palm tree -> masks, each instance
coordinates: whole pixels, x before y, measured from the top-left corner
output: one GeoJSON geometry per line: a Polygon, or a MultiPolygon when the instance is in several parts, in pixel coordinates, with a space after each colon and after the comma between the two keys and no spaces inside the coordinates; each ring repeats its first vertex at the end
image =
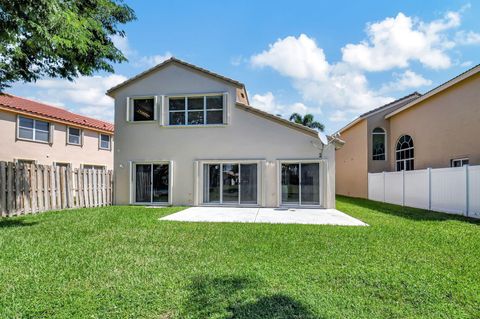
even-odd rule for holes
{"type": "Polygon", "coordinates": [[[310,128],[317,129],[323,132],[325,128],[323,124],[319,122],[314,120],[314,116],[311,114],[306,114],[306,115],[302,117],[303,116],[298,113],[294,113],[289,117],[290,121],[306,126],[310,128]]]}

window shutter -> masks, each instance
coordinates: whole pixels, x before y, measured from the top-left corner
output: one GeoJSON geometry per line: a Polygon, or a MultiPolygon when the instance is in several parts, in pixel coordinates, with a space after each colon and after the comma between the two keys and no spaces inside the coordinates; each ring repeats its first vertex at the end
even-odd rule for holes
{"type": "Polygon", "coordinates": [[[164,122],[165,114],[164,109],[165,111],[165,97],[164,95],[160,95],[159,98],[159,117],[159,125],[161,126],[165,125],[164,122]]]}
{"type": "Polygon", "coordinates": [[[168,126],[169,124],[169,100],[168,96],[165,96],[164,99],[164,114],[163,112],[164,117],[163,121],[163,125],[168,126]]]}
{"type": "Polygon", "coordinates": [[[223,123],[225,124],[229,124],[230,122],[230,109],[228,103],[228,93],[224,93],[223,96],[223,119],[224,117],[223,123]]]}
{"type": "Polygon", "coordinates": [[[128,97],[126,99],[126,121],[129,122],[131,121],[131,99],[132,98],[128,97]]]}
{"type": "Polygon", "coordinates": [[[80,142],[81,146],[83,146],[84,140],[84,130],[83,129],[81,130],[80,139],[81,139],[80,142]]]}
{"type": "MultiPolygon", "coordinates": [[[[54,134],[54,125],[53,123],[49,123],[49,143],[52,144],[53,144],[54,134]]],[[[67,133],[68,135],[68,130],[67,133]]]]}
{"type": "Polygon", "coordinates": [[[158,96],[155,96],[153,97],[154,101],[154,119],[155,121],[159,119],[159,114],[160,110],[158,109],[160,109],[159,105],[158,101],[159,102],[158,96]]]}

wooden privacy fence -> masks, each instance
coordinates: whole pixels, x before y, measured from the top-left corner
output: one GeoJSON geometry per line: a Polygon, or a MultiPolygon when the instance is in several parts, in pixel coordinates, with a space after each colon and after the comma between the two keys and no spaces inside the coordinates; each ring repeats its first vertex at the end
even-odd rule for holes
{"type": "Polygon", "coordinates": [[[50,210],[58,210],[72,208],[96,207],[112,205],[113,175],[112,171],[89,169],[79,169],[71,170],[70,168],[54,166],[29,164],[23,165],[10,162],[0,162],[0,216],[14,216],[42,212],[50,210]]]}

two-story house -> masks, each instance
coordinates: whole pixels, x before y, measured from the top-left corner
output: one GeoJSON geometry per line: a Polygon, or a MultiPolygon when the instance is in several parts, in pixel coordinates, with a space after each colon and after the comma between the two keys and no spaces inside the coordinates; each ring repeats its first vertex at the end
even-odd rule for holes
{"type": "Polygon", "coordinates": [[[0,161],[12,161],[21,163],[63,166],[73,168],[113,169],[113,153],[112,151],[114,128],[113,124],[73,113],[64,109],[8,94],[2,94],[0,98],[0,161]]]}
{"type": "Polygon", "coordinates": [[[249,105],[245,86],[241,83],[177,59],[172,58],[110,89],[107,94],[115,99],[115,126],[116,142],[114,147],[115,195],[115,204],[168,205],[217,205],[273,207],[284,206],[304,206],[333,208],[335,204],[335,140],[326,146],[322,144],[316,131],[259,110],[249,105]]]}
{"type": "Polygon", "coordinates": [[[337,194],[366,198],[368,194],[368,173],[449,167],[457,167],[465,165],[480,165],[480,64],[440,85],[422,95],[417,92],[363,114],[337,132],[346,145],[336,152],[337,163],[336,180],[337,194]]]}

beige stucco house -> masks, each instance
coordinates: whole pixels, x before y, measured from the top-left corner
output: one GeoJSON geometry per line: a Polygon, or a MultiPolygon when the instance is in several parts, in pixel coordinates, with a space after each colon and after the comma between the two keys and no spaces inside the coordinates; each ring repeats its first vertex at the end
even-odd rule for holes
{"type": "Polygon", "coordinates": [[[344,147],[336,151],[336,193],[342,195],[367,198],[368,194],[367,177],[368,172],[372,173],[386,171],[393,171],[462,166],[467,164],[476,165],[480,164],[480,64],[443,84],[422,95],[414,93],[364,114],[341,129],[337,133],[345,143],[344,147]]]}
{"type": "Polygon", "coordinates": [[[63,166],[73,168],[80,168],[113,169],[113,140],[114,128],[113,124],[76,114],[60,108],[8,94],[2,94],[0,98],[0,161],[11,161],[21,163],[63,166]]]}
{"type": "Polygon", "coordinates": [[[107,94],[115,99],[115,127],[116,141],[114,149],[115,185],[115,204],[164,205],[217,205],[273,207],[284,206],[335,207],[335,139],[328,145],[322,144],[316,131],[259,110],[249,105],[245,86],[241,83],[177,59],[172,58],[109,90],[107,94]]]}

